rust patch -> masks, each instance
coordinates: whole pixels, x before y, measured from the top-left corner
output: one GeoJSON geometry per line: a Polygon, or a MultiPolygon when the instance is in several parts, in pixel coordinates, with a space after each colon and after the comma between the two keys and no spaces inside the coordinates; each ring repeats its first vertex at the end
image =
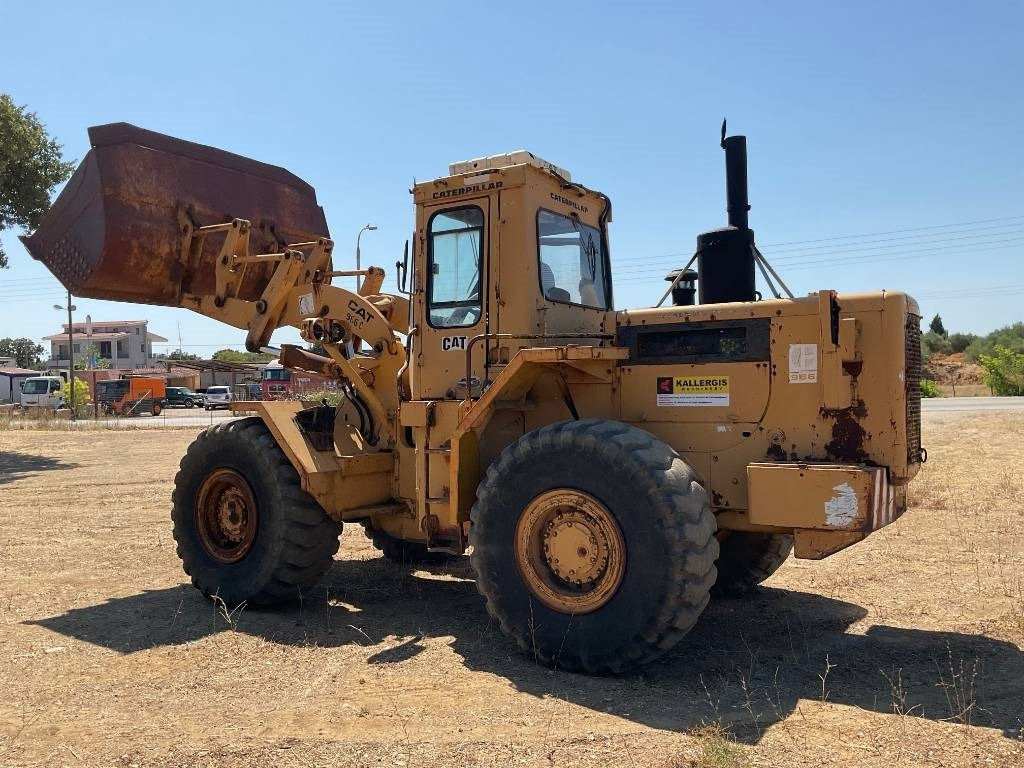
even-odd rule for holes
{"type": "Polygon", "coordinates": [[[767,457],[779,461],[785,461],[787,457],[785,449],[780,444],[773,443],[768,446],[766,453],[767,457]]]}
{"type": "Polygon", "coordinates": [[[858,419],[866,417],[868,413],[865,402],[858,399],[853,406],[846,408],[839,409],[821,408],[819,412],[822,417],[827,418],[839,418],[845,414],[851,414],[858,419]]]}
{"type": "Polygon", "coordinates": [[[712,490],[712,502],[715,507],[720,507],[727,506],[727,503],[719,492],[712,490]]]}
{"type": "Polygon", "coordinates": [[[848,408],[833,414],[822,414],[836,419],[832,429],[832,440],[824,446],[830,457],[841,460],[861,461],[867,458],[867,454],[864,449],[864,444],[866,437],[866,432],[857,420],[857,408],[848,408]]]}
{"type": "MultiPolygon", "coordinates": [[[[88,129],[92,147],[35,232],[23,241],[33,257],[48,267],[75,296],[176,306],[184,293],[212,296],[215,292],[215,266],[223,236],[197,238],[185,249],[189,227],[229,222],[236,217],[252,221],[251,253],[276,253],[283,243],[311,242],[328,235],[327,224],[312,187],[286,170],[212,148],[120,123],[88,129]],[[183,218],[182,201],[188,201],[188,215],[183,218]]],[[[249,267],[242,278],[239,299],[256,300],[264,290],[274,269],[249,267]]]]}

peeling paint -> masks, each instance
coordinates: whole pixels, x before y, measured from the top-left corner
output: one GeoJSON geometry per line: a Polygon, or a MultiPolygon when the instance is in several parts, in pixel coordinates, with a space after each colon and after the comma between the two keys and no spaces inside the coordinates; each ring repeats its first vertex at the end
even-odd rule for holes
{"type": "Polygon", "coordinates": [[[845,482],[832,488],[837,494],[824,504],[825,514],[825,521],[827,525],[841,528],[849,526],[857,517],[858,503],[856,492],[849,484],[845,482]]]}

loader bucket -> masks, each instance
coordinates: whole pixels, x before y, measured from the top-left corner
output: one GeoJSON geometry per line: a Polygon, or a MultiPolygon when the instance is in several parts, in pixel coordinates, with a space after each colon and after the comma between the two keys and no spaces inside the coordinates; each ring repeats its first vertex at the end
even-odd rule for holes
{"type": "MultiPolygon", "coordinates": [[[[115,123],[88,129],[92,147],[34,234],[21,238],[33,257],[45,264],[74,296],[173,306],[180,305],[183,294],[213,295],[215,291],[215,263],[222,239],[215,236],[187,243],[187,227],[223,223],[238,217],[252,222],[251,253],[273,253],[286,243],[306,242],[329,236],[326,220],[312,187],[286,170],[207,146],[185,141],[123,123],[115,123]]],[[[238,298],[255,299],[261,295],[272,269],[248,269],[238,298]]]]}

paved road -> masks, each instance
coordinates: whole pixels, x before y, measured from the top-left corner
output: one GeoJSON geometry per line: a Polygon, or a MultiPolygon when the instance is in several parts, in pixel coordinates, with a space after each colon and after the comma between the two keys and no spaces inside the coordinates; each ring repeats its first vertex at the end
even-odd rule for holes
{"type": "Polygon", "coordinates": [[[164,410],[160,416],[154,417],[148,414],[135,417],[101,417],[95,420],[84,420],[80,423],[87,428],[94,425],[101,425],[105,427],[134,429],[139,428],[183,427],[204,427],[236,417],[234,413],[228,410],[220,409],[209,411],[201,409],[185,409],[176,408],[164,410]]]}
{"type": "Polygon", "coordinates": [[[952,412],[997,412],[1001,411],[1016,412],[1024,411],[1024,397],[963,397],[961,398],[927,398],[922,401],[922,410],[926,413],[933,412],[937,413],[952,412]]]}
{"type": "MultiPolygon", "coordinates": [[[[176,409],[166,409],[158,418],[147,415],[131,418],[106,417],[95,421],[84,421],[83,424],[97,424],[117,428],[201,427],[207,426],[237,417],[231,411],[225,410],[206,411],[201,409],[176,409]]],[[[1001,412],[1024,412],[1024,397],[964,397],[960,398],[929,398],[922,400],[922,409],[925,414],[1001,412]]]]}

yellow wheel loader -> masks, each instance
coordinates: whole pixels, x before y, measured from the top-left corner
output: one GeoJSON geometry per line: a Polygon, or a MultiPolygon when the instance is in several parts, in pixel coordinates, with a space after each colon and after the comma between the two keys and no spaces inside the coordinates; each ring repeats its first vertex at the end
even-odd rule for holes
{"type": "Polygon", "coordinates": [[[695,624],[712,596],[738,594],[767,578],[789,555],[820,560],[899,518],[921,460],[919,308],[911,297],[896,291],[844,295],[827,289],[795,299],[756,247],[748,221],[745,137],[721,135],[726,158],[729,226],[698,235],[695,258],[673,273],[662,301],[649,308],[614,310],[608,233],[610,198],[573,180],[569,172],[524,151],[455,163],[447,175],[414,185],[415,231],[397,270],[397,292],[382,293],[383,269],[336,269],[325,219],[311,187],[283,169],[120,123],[89,129],[92,148],[27,247],[74,295],[183,307],[247,331],[247,349],[266,349],[276,328],[291,326],[328,355],[285,344],[279,353],[284,367],[329,376],[343,397],[339,406],[283,401],[244,404],[258,415],[212,427],[198,437],[181,462],[173,495],[174,533],[185,569],[202,593],[255,607],[291,600],[313,587],[332,564],[343,523],[360,523],[388,557],[411,561],[462,555],[468,551],[488,610],[523,649],[547,664],[594,673],[621,671],[663,655],[695,624]],[[361,277],[358,292],[334,284],[341,277],[361,277]],[[754,287],[757,270],[774,297],[762,297],[754,287]]]}

